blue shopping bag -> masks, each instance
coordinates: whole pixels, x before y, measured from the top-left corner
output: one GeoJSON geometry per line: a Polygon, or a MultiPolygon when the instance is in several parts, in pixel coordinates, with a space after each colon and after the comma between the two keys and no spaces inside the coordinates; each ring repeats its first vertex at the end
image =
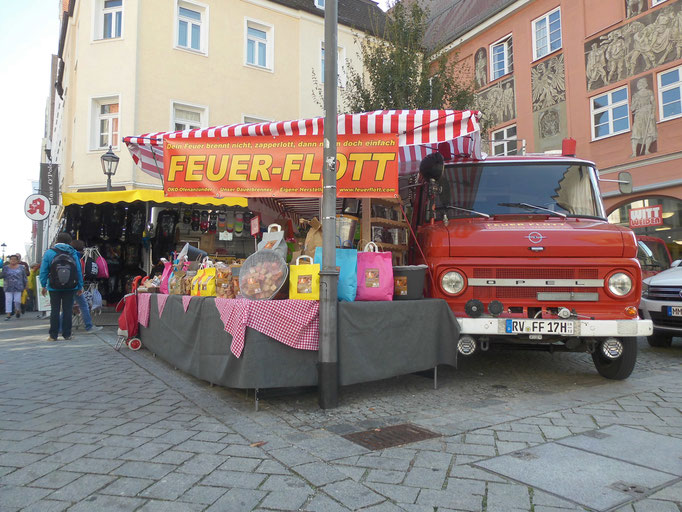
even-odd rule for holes
{"type": "MultiPolygon", "coordinates": [[[[340,272],[338,284],[338,300],[350,302],[355,300],[357,288],[357,249],[342,249],[336,248],[336,265],[340,272]]],[[[315,248],[314,263],[322,265],[322,247],[315,248]]]]}

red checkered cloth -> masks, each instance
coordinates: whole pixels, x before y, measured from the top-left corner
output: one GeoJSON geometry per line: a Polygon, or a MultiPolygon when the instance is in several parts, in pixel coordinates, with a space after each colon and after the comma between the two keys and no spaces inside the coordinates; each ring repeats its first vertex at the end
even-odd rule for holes
{"type": "Polygon", "coordinates": [[[246,328],[249,327],[293,348],[305,350],[319,350],[319,301],[289,300],[255,301],[244,299],[228,299],[216,298],[215,302],[226,331],[232,335],[231,351],[236,357],[240,357],[244,347],[246,328]]]}
{"type": "Polygon", "coordinates": [[[150,304],[151,294],[147,293],[139,293],[138,296],[138,322],[145,327],[148,327],[149,323],[150,309],[150,304]]]}
{"type": "Polygon", "coordinates": [[[167,300],[169,296],[168,294],[158,294],[156,295],[157,299],[157,303],[159,319],[161,317],[167,300]]]}

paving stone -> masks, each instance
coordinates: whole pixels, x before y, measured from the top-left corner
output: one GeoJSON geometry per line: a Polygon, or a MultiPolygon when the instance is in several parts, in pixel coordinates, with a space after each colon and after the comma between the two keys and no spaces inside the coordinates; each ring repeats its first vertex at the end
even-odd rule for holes
{"type": "Polygon", "coordinates": [[[363,512],[404,512],[405,509],[394,504],[389,502],[385,502],[375,505],[363,509],[363,512]]]}
{"type": "Polygon", "coordinates": [[[313,495],[312,489],[302,478],[295,476],[271,475],[267,479],[259,488],[264,490],[271,491],[300,490],[306,491],[313,495]]]}
{"type": "Polygon", "coordinates": [[[228,447],[222,443],[201,441],[187,440],[174,447],[175,450],[197,453],[201,453],[216,454],[228,447]]]}
{"type": "Polygon", "coordinates": [[[261,502],[260,506],[267,509],[284,510],[299,510],[306,502],[312,493],[303,490],[292,489],[285,491],[274,491],[269,493],[265,499],[261,502]]]}
{"type": "Polygon", "coordinates": [[[64,443],[53,441],[48,441],[50,442],[43,443],[28,450],[32,453],[46,454],[50,455],[60,451],[74,445],[71,443],[64,443]]]}
{"type": "Polygon", "coordinates": [[[140,461],[148,461],[163,453],[173,445],[153,442],[149,442],[145,444],[135,448],[120,456],[121,459],[140,461]]]}
{"type": "Polygon", "coordinates": [[[491,445],[491,446],[495,444],[495,440],[494,435],[483,435],[471,433],[466,433],[466,444],[472,444],[491,445]]]}
{"type": "Polygon", "coordinates": [[[404,481],[403,485],[431,489],[442,489],[446,476],[446,470],[442,469],[412,467],[408,472],[404,481]]]}
{"type": "Polygon", "coordinates": [[[0,455],[0,466],[10,466],[18,468],[27,466],[32,463],[44,458],[46,456],[37,454],[27,453],[5,453],[0,455]]]}
{"type": "Polygon", "coordinates": [[[361,481],[363,477],[368,470],[366,468],[340,465],[334,466],[341,472],[349,477],[353,480],[357,482],[361,481]]]}
{"type": "Polygon", "coordinates": [[[219,468],[220,470],[229,471],[239,471],[252,472],[262,463],[262,459],[257,459],[241,457],[229,457],[219,468]]]}
{"type": "Polygon", "coordinates": [[[527,486],[512,484],[489,483],[487,495],[487,510],[491,512],[505,512],[511,509],[530,510],[530,496],[527,486]]]}
{"type": "Polygon", "coordinates": [[[347,478],[347,475],[330,465],[320,462],[315,462],[296,466],[294,471],[299,474],[313,485],[317,487],[347,478]]]}
{"type": "Polygon", "coordinates": [[[16,508],[25,507],[45,497],[53,491],[50,490],[30,487],[8,486],[0,488],[0,505],[4,508],[16,508]]]}
{"type": "Polygon", "coordinates": [[[414,466],[418,467],[436,469],[442,469],[446,470],[449,468],[452,461],[452,455],[444,452],[424,451],[420,451],[414,458],[414,466]]]}
{"type": "Polygon", "coordinates": [[[409,461],[403,459],[399,459],[377,456],[371,456],[367,455],[365,456],[361,456],[354,465],[362,467],[377,469],[398,470],[406,471],[409,467],[409,461]]]}
{"type": "Polygon", "coordinates": [[[278,462],[273,460],[264,460],[258,467],[254,472],[265,474],[278,474],[287,475],[291,472],[284,466],[278,462]]]}
{"type": "Polygon", "coordinates": [[[85,498],[102,488],[115,479],[111,476],[97,475],[84,475],[67,485],[55,491],[50,495],[50,499],[77,502],[85,498]]]}
{"type": "Polygon", "coordinates": [[[167,443],[175,445],[183,442],[193,437],[198,432],[189,430],[181,430],[173,429],[168,431],[164,434],[156,437],[155,441],[161,443],[167,443]]]}
{"type": "Polygon", "coordinates": [[[130,447],[112,446],[104,446],[88,454],[88,457],[95,458],[112,459],[116,459],[122,454],[130,451],[130,447]]]}
{"type": "Polygon", "coordinates": [[[482,507],[483,496],[454,493],[449,491],[426,489],[420,492],[417,500],[417,504],[422,505],[426,505],[436,507],[443,507],[457,510],[476,511],[480,511],[482,507]]]}
{"type": "Polygon", "coordinates": [[[61,512],[65,510],[72,505],[70,502],[66,502],[54,500],[45,500],[37,501],[27,507],[20,509],[24,512],[61,512]]]}
{"type": "Polygon", "coordinates": [[[262,482],[266,479],[265,475],[240,472],[215,470],[202,480],[202,485],[224,487],[232,487],[244,489],[255,489],[259,487],[262,482]]]}
{"type": "Polygon", "coordinates": [[[497,439],[501,441],[514,442],[522,442],[534,444],[541,443],[545,441],[541,434],[535,434],[519,432],[509,432],[501,431],[497,433],[497,439]]]}
{"type": "Polygon", "coordinates": [[[206,505],[211,505],[227,491],[227,489],[222,487],[213,487],[200,485],[196,485],[189,489],[180,499],[182,502],[196,503],[206,505]]]}
{"type": "Polygon", "coordinates": [[[371,490],[367,487],[351,480],[338,481],[327,485],[322,488],[325,492],[345,506],[349,508],[354,509],[365,507],[382,502],[384,498],[371,490]]]}
{"type": "Polygon", "coordinates": [[[305,507],[305,510],[311,512],[346,512],[350,510],[324,494],[319,493],[312,497],[305,507]]]}
{"type": "Polygon", "coordinates": [[[166,463],[170,464],[179,465],[183,463],[194,456],[192,453],[172,450],[166,450],[155,457],[151,459],[151,462],[162,463],[166,463]]]}
{"type": "Polygon", "coordinates": [[[495,444],[499,454],[502,455],[513,452],[519,450],[527,448],[528,445],[526,443],[516,442],[507,442],[499,441],[495,444]]]}
{"type": "Polygon", "coordinates": [[[142,478],[159,479],[173,470],[175,466],[168,464],[161,464],[145,462],[125,462],[124,464],[111,472],[112,475],[124,476],[142,478]]]}
{"type": "Polygon", "coordinates": [[[62,466],[62,464],[53,462],[49,463],[41,461],[40,460],[0,478],[0,484],[5,485],[24,485],[44,476],[62,466]]]}
{"type": "Polygon", "coordinates": [[[446,447],[446,451],[453,454],[472,455],[485,457],[494,456],[495,454],[495,447],[491,446],[475,444],[461,443],[448,443],[446,447]]]}
{"type": "Polygon", "coordinates": [[[136,510],[145,503],[145,500],[137,498],[96,494],[70,508],[68,512],[91,512],[95,510],[98,512],[124,512],[128,511],[132,512],[136,510]]]}
{"type": "Polygon", "coordinates": [[[188,460],[178,467],[177,472],[200,475],[205,475],[212,472],[227,460],[226,456],[210,454],[198,454],[188,460]]]}
{"type": "Polygon", "coordinates": [[[96,459],[96,458],[83,457],[62,467],[61,470],[81,473],[100,474],[107,474],[126,462],[122,460],[96,459]]]}
{"type": "Polygon", "coordinates": [[[83,474],[74,472],[57,470],[47,474],[47,475],[32,482],[30,486],[54,489],[58,489],[72,482],[83,474]]]}
{"type": "Polygon", "coordinates": [[[148,479],[125,477],[121,477],[97,492],[100,494],[108,494],[120,496],[136,496],[143,490],[151,485],[156,481],[148,479]]]}
{"type": "Polygon", "coordinates": [[[404,479],[407,473],[402,471],[378,470],[370,470],[367,476],[366,480],[369,482],[375,482],[393,484],[400,484],[404,479]]]}
{"type": "Polygon", "coordinates": [[[544,492],[534,488],[533,492],[533,496],[532,500],[536,510],[538,506],[544,506],[558,508],[574,509],[578,507],[569,501],[565,500],[544,492]]]}
{"type": "Polygon", "coordinates": [[[489,472],[466,465],[453,465],[449,472],[449,476],[458,479],[467,479],[494,482],[504,482],[505,480],[489,472]]]}
{"type": "Polygon", "coordinates": [[[570,436],[572,433],[568,428],[559,426],[540,426],[542,432],[546,438],[550,440],[557,439],[570,436]]]}
{"type": "Polygon", "coordinates": [[[650,499],[646,499],[644,500],[633,504],[635,512],[679,512],[680,509],[677,504],[667,501],[662,501],[650,499]]]}
{"type": "Polygon", "coordinates": [[[650,496],[653,499],[674,501],[682,503],[682,481],[675,484],[665,488],[661,490],[650,496]]]}
{"type": "Polygon", "coordinates": [[[486,491],[486,482],[482,481],[469,480],[463,479],[449,478],[447,481],[447,486],[446,490],[451,493],[467,495],[478,495],[483,496],[486,491]]]}
{"type": "Polygon", "coordinates": [[[224,512],[228,511],[233,512],[251,511],[263,498],[267,494],[263,491],[237,488],[233,488],[228,491],[211,506],[205,512],[224,512]]]}
{"type": "Polygon", "coordinates": [[[309,453],[296,447],[291,447],[289,448],[284,448],[270,451],[269,454],[274,457],[286,466],[289,467],[293,467],[298,465],[317,461],[318,460],[309,453]]]}

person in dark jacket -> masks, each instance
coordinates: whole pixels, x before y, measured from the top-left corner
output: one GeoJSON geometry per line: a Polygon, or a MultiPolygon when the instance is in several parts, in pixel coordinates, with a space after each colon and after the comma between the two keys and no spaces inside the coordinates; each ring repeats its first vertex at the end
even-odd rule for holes
{"type": "Polygon", "coordinates": [[[2,271],[4,281],[5,301],[5,310],[7,314],[6,321],[11,319],[14,310],[15,312],[18,319],[21,315],[21,295],[27,285],[27,277],[25,273],[24,268],[19,262],[19,258],[15,255],[10,255],[10,264],[5,264],[2,271]]]}
{"type": "Polygon", "coordinates": [[[72,317],[74,294],[83,294],[83,276],[77,251],[70,244],[73,238],[67,233],[60,233],[57,237],[54,248],[48,249],[43,256],[39,277],[45,296],[49,290],[51,307],[49,336],[47,341],[56,341],[59,332],[60,312],[63,311],[62,335],[65,340],[71,339],[72,317]],[[72,289],[65,290],[55,287],[56,283],[50,283],[50,265],[59,252],[69,254],[73,259],[77,277],[77,285],[72,289]]]}

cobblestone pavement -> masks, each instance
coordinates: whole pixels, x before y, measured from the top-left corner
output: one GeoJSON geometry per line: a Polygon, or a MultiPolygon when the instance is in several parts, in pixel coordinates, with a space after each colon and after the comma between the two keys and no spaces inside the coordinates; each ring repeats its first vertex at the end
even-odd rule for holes
{"type": "MultiPolygon", "coordinates": [[[[460,369],[439,368],[437,391],[431,378],[414,375],[343,388],[339,409],[319,411],[315,390],[300,390],[294,394],[266,394],[255,413],[252,393],[214,387],[174,370],[145,350],[115,352],[113,328],[96,335],[78,334],[69,342],[48,343],[46,322],[23,319],[5,324],[0,332],[0,511],[188,511],[295,510],[318,511],[366,510],[373,512],[404,511],[549,511],[586,510],[580,496],[559,488],[533,487],[482,466],[504,461],[504,455],[532,458],[534,451],[579,442],[584,432],[599,440],[612,425],[625,426],[629,435],[662,439],[671,446],[663,484],[653,484],[640,492],[622,491],[617,511],[682,511],[682,450],[673,453],[682,442],[682,345],[677,339],[671,349],[651,349],[642,339],[636,372],[626,381],[614,382],[599,378],[588,355],[529,352],[493,352],[460,361],[460,369]],[[414,423],[440,434],[439,438],[372,452],[345,439],[340,435],[405,422],[414,423]]],[[[632,456],[647,456],[632,446],[632,456]]]]}

